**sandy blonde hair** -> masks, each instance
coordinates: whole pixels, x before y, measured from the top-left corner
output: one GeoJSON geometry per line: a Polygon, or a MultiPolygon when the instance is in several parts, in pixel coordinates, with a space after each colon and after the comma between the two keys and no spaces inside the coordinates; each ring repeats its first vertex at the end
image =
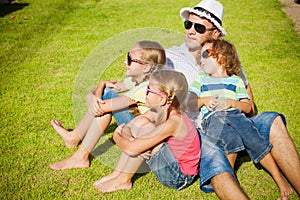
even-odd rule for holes
{"type": "Polygon", "coordinates": [[[155,41],[145,40],[141,40],[143,41],[138,41],[135,45],[139,47],[138,50],[141,54],[141,60],[150,65],[151,67],[151,69],[145,75],[143,82],[149,80],[150,76],[155,70],[164,68],[166,63],[166,56],[164,48],[161,45],[161,44],[155,41]]]}
{"type": "Polygon", "coordinates": [[[184,75],[180,72],[176,72],[178,71],[163,69],[165,70],[159,70],[154,72],[151,76],[151,80],[152,80],[156,81],[159,85],[158,90],[159,88],[159,91],[167,95],[168,96],[167,103],[169,105],[173,107],[179,111],[181,113],[186,113],[187,109],[188,84],[186,79],[184,75]]]}

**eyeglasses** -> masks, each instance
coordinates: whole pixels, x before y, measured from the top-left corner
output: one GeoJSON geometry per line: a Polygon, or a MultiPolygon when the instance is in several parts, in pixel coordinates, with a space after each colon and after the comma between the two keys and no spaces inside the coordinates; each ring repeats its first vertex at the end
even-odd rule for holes
{"type": "Polygon", "coordinates": [[[207,58],[211,56],[211,50],[209,49],[207,49],[203,51],[201,55],[202,58],[207,58]]]}
{"type": "Polygon", "coordinates": [[[162,97],[167,97],[165,98],[169,97],[165,94],[155,91],[151,89],[150,88],[148,84],[146,91],[146,96],[150,93],[152,93],[158,95],[162,97]]]}
{"type": "Polygon", "coordinates": [[[127,57],[127,63],[129,67],[133,61],[134,62],[144,65],[145,64],[147,64],[147,62],[136,59],[132,59],[130,55],[130,52],[128,52],[127,57]]]}
{"type": "Polygon", "coordinates": [[[197,32],[201,34],[203,34],[207,31],[211,31],[217,29],[216,27],[212,28],[206,28],[203,24],[195,23],[192,22],[188,20],[187,20],[185,21],[184,22],[184,26],[186,30],[189,30],[194,24],[194,28],[196,31],[197,32]]]}

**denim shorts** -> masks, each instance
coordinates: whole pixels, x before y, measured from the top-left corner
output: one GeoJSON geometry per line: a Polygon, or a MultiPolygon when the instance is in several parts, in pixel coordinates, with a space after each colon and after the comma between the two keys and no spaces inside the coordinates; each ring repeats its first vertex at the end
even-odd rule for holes
{"type": "Polygon", "coordinates": [[[264,157],[269,153],[272,147],[271,143],[261,136],[258,131],[251,119],[247,118],[241,111],[236,109],[237,110],[225,111],[221,111],[213,113],[208,119],[204,120],[202,126],[205,134],[212,138],[216,145],[223,149],[226,154],[236,153],[241,151],[246,150],[252,160],[257,164],[264,157]]]}
{"type": "MultiPolygon", "coordinates": [[[[200,189],[205,192],[214,192],[213,188],[210,182],[211,178],[219,174],[226,172],[230,173],[235,178],[235,174],[231,167],[231,166],[223,150],[216,145],[211,138],[204,134],[204,132],[198,128],[198,133],[200,134],[201,142],[201,148],[202,154],[201,152],[200,167],[199,173],[200,179],[200,189]]],[[[285,119],[283,115],[275,112],[264,112],[260,114],[250,118],[255,124],[260,134],[267,140],[269,140],[270,129],[273,122],[276,117],[279,116],[281,117],[284,123],[286,123],[285,119]]]]}
{"type": "Polygon", "coordinates": [[[163,143],[163,144],[160,149],[156,152],[154,154],[150,159],[146,160],[146,162],[157,178],[164,186],[178,190],[180,190],[192,184],[197,175],[191,176],[193,175],[185,175],[181,172],[179,164],[177,160],[170,149],[167,143],[163,143]]]}
{"type": "MultiPolygon", "coordinates": [[[[125,124],[129,123],[134,117],[134,115],[130,113],[130,112],[129,108],[125,108],[123,109],[119,109],[121,110],[114,111],[111,113],[112,115],[115,119],[118,125],[125,124]]],[[[114,98],[120,97],[119,93],[109,88],[105,88],[102,96],[102,100],[106,100],[114,98]]]]}
{"type": "Polygon", "coordinates": [[[276,117],[280,116],[284,124],[286,125],[286,120],[283,114],[282,114],[275,112],[263,112],[250,118],[255,124],[255,125],[259,131],[260,135],[262,135],[265,139],[269,141],[270,137],[270,132],[271,126],[276,117]]]}
{"type": "Polygon", "coordinates": [[[199,171],[200,183],[200,189],[205,192],[214,192],[213,188],[210,182],[211,178],[219,174],[226,172],[230,173],[235,178],[235,174],[228,160],[224,151],[220,147],[216,145],[212,139],[205,134],[204,134],[203,130],[199,129],[197,129],[201,139],[201,152],[200,167],[199,171]]]}

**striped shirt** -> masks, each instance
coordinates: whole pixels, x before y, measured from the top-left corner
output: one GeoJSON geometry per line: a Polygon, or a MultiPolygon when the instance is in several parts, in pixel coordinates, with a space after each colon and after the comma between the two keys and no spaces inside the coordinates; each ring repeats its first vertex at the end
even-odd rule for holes
{"type": "MultiPolygon", "coordinates": [[[[197,95],[199,98],[212,96],[217,95],[219,100],[230,99],[238,100],[245,99],[245,98],[250,99],[250,98],[247,93],[245,86],[242,79],[239,77],[235,75],[233,75],[227,78],[212,78],[204,73],[200,73],[197,79],[194,81],[189,90],[197,95]]],[[[200,112],[200,118],[199,116],[197,120],[197,124],[201,124],[202,120],[208,118],[214,111],[210,111],[205,107],[207,106],[202,106],[200,112]]],[[[236,108],[231,108],[227,110],[232,110],[236,108]]]]}

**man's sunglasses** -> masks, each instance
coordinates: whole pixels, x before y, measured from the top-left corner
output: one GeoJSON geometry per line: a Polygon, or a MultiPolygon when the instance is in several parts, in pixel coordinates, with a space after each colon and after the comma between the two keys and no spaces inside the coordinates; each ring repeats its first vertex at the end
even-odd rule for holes
{"type": "Polygon", "coordinates": [[[209,49],[207,49],[203,51],[201,55],[202,58],[207,58],[211,56],[211,50],[209,49]]]}
{"type": "Polygon", "coordinates": [[[167,95],[153,90],[151,89],[150,88],[148,84],[146,91],[146,96],[150,93],[152,93],[158,95],[162,97],[166,97],[167,99],[167,95]]]}
{"type": "Polygon", "coordinates": [[[201,34],[205,33],[207,31],[211,31],[217,29],[216,27],[211,28],[207,28],[203,25],[198,23],[194,23],[188,20],[187,20],[185,21],[184,22],[184,26],[186,30],[189,30],[194,24],[194,28],[196,31],[197,32],[201,34]]]}
{"type": "Polygon", "coordinates": [[[136,59],[132,59],[130,55],[130,52],[128,52],[127,57],[127,65],[130,66],[132,62],[135,62],[143,65],[146,64],[147,64],[147,62],[136,59]]]}

